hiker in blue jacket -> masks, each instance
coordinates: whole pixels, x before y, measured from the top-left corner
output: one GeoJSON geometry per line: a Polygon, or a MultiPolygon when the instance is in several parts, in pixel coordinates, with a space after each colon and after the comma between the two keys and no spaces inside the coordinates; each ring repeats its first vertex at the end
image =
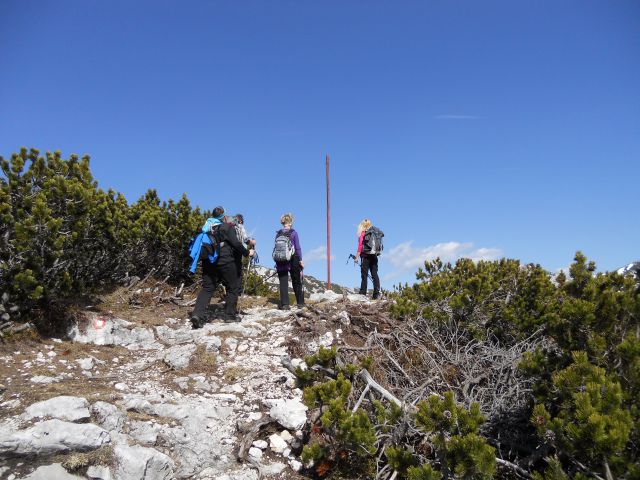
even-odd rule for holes
{"type": "Polygon", "coordinates": [[[191,318],[192,328],[200,328],[204,325],[206,318],[206,311],[213,293],[220,283],[224,284],[227,291],[224,319],[225,322],[236,322],[240,321],[237,311],[237,303],[241,288],[237,271],[237,258],[243,256],[254,256],[254,250],[246,248],[238,237],[235,227],[231,224],[225,223],[225,213],[223,207],[216,207],[213,212],[212,217],[208,218],[203,228],[203,232],[211,231],[218,242],[218,258],[213,264],[207,260],[202,261],[203,278],[201,291],[198,295],[191,318]]]}
{"type": "Polygon", "coordinates": [[[304,307],[304,299],[302,283],[302,273],[304,266],[298,234],[292,227],[293,221],[293,214],[287,213],[281,216],[281,223],[283,227],[276,232],[276,243],[273,256],[276,263],[276,268],[279,280],[280,301],[279,305],[279,309],[284,310],[289,310],[288,279],[290,273],[291,280],[296,299],[297,307],[304,307]],[[283,250],[289,250],[287,253],[283,250]],[[289,242],[285,241],[289,238],[289,242]]]}

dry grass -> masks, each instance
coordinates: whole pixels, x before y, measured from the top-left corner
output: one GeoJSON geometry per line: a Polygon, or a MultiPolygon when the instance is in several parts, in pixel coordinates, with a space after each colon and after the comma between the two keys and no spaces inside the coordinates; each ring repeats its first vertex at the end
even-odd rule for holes
{"type": "Polygon", "coordinates": [[[198,345],[191,359],[188,369],[180,372],[181,376],[187,376],[191,373],[200,372],[211,375],[216,373],[218,368],[218,364],[215,353],[206,351],[205,345],[198,345]]]}
{"type": "Polygon", "coordinates": [[[241,367],[237,366],[233,366],[226,369],[224,373],[224,377],[225,383],[230,384],[236,383],[239,380],[246,377],[251,373],[248,369],[241,367]]]}
{"type": "Polygon", "coordinates": [[[113,463],[113,457],[114,455],[112,446],[107,446],[88,452],[73,453],[67,456],[65,460],[62,462],[62,466],[70,472],[85,474],[88,467],[96,465],[109,465],[113,463]]]}

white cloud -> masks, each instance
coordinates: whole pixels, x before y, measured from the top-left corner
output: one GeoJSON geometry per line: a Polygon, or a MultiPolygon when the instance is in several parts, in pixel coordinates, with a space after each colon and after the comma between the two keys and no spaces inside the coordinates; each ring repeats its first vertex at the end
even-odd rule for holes
{"type": "MultiPolygon", "coordinates": [[[[323,260],[327,260],[327,251],[326,246],[319,246],[303,254],[303,260],[306,262],[310,262],[323,260]]],[[[331,254],[331,260],[335,260],[335,256],[331,254]]]]}
{"type": "MultiPolygon", "coordinates": [[[[441,243],[425,247],[414,247],[412,241],[406,241],[392,248],[385,256],[395,268],[398,273],[402,271],[415,270],[423,265],[425,261],[429,261],[438,258],[445,262],[453,262],[461,257],[470,258],[475,261],[482,260],[493,260],[502,256],[502,251],[497,248],[488,248],[484,247],[475,249],[473,243],[469,242],[464,243],[456,242],[451,242],[441,243]]],[[[394,277],[396,272],[391,273],[394,277]]]]}

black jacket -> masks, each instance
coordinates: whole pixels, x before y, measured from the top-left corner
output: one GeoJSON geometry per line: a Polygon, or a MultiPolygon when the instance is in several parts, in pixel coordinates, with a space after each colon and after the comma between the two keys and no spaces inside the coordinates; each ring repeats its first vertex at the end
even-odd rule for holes
{"type": "Polygon", "coordinates": [[[235,226],[231,224],[222,224],[216,227],[215,226],[217,238],[220,243],[219,252],[219,257],[216,263],[219,265],[224,265],[235,262],[243,256],[249,256],[249,251],[237,236],[235,226]]]}

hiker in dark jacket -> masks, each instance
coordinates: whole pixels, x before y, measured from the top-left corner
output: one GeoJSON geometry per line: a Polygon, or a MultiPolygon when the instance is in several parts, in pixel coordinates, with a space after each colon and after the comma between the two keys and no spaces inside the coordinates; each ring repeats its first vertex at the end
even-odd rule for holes
{"type": "Polygon", "coordinates": [[[279,309],[285,310],[289,310],[288,279],[289,273],[291,276],[291,280],[298,307],[304,307],[304,299],[302,283],[302,273],[304,266],[298,234],[292,227],[293,221],[293,214],[287,213],[281,216],[281,224],[284,227],[276,232],[276,239],[283,234],[290,236],[291,243],[294,249],[294,252],[289,261],[276,261],[276,268],[279,280],[280,300],[279,309]]]}
{"type": "Polygon", "coordinates": [[[224,223],[224,208],[216,207],[213,212],[213,217],[208,219],[203,229],[209,227],[219,241],[219,252],[217,261],[213,264],[205,260],[202,261],[203,278],[202,289],[197,298],[191,321],[194,328],[201,328],[205,322],[206,316],[206,311],[213,293],[220,283],[224,284],[227,291],[224,320],[228,322],[240,321],[236,311],[238,298],[241,288],[237,272],[237,259],[243,256],[254,256],[254,249],[249,250],[238,238],[235,227],[230,224],[224,223]]]}
{"type": "Polygon", "coordinates": [[[358,248],[356,256],[356,263],[360,257],[361,259],[361,285],[359,293],[362,295],[367,295],[367,289],[368,275],[370,271],[373,282],[373,299],[377,299],[380,294],[380,283],[378,273],[378,255],[369,253],[363,252],[363,245],[366,232],[374,226],[369,219],[364,219],[358,226],[358,236],[359,234],[358,248]]]}

